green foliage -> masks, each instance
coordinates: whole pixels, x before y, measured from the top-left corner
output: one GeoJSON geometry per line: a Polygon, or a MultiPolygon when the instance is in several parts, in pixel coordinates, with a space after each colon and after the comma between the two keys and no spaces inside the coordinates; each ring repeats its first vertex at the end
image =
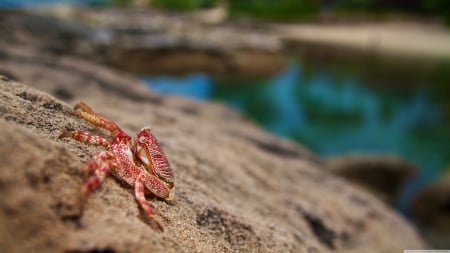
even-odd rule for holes
{"type": "Polygon", "coordinates": [[[280,20],[291,20],[308,18],[317,15],[320,9],[319,0],[249,0],[245,1],[239,0],[229,0],[229,6],[230,14],[235,16],[238,15],[246,15],[261,18],[280,20]]]}
{"type": "Polygon", "coordinates": [[[203,8],[207,8],[215,6],[217,4],[217,0],[152,0],[151,3],[152,5],[168,9],[186,11],[190,11],[203,8]]]}
{"type": "Polygon", "coordinates": [[[131,0],[112,0],[108,1],[113,5],[116,6],[125,6],[131,3],[131,0]]]}
{"type": "Polygon", "coordinates": [[[351,10],[355,10],[366,9],[374,6],[374,0],[340,0],[342,1],[337,1],[336,6],[337,9],[351,10]]]}
{"type": "MultiPolygon", "coordinates": [[[[450,25],[450,0],[335,0],[332,6],[334,10],[345,11],[363,11],[369,13],[392,12],[406,13],[410,13],[422,15],[428,15],[441,16],[445,18],[450,25]]],[[[323,4],[325,0],[321,0],[322,4],[323,4]]]]}
{"type": "Polygon", "coordinates": [[[450,1],[446,0],[425,0],[425,9],[430,12],[433,13],[438,13],[442,15],[445,19],[448,25],[449,24],[450,26],[450,1]]]}
{"type": "MultiPolygon", "coordinates": [[[[346,13],[359,12],[370,14],[395,13],[410,13],[422,15],[426,15],[443,16],[450,25],[450,0],[228,0],[230,16],[248,16],[267,19],[278,20],[298,20],[310,18],[315,16],[322,10],[327,9],[346,13]]],[[[168,9],[183,11],[189,11],[216,6],[222,0],[147,0],[150,5],[168,9]]],[[[124,6],[131,4],[133,0],[105,0],[113,5],[124,6]]]]}

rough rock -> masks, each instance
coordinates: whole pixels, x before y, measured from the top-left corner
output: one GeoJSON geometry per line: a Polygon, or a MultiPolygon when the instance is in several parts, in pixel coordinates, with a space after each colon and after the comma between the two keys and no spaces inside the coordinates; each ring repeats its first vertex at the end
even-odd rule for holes
{"type": "Polygon", "coordinates": [[[447,173],[437,181],[432,183],[423,189],[415,196],[411,202],[411,206],[410,210],[412,218],[422,228],[424,236],[433,247],[446,249],[450,248],[450,170],[447,170],[447,173]]]}
{"type": "Polygon", "coordinates": [[[425,248],[424,244],[413,227],[403,218],[372,195],[325,171],[318,159],[305,148],[269,135],[229,108],[217,103],[193,101],[179,97],[158,95],[130,76],[78,59],[43,54],[27,48],[0,44],[0,73],[9,76],[0,78],[0,191],[0,247],[8,252],[284,252],[399,252],[406,248],[425,248]],[[175,198],[171,203],[158,200],[150,200],[165,230],[162,234],[152,228],[145,220],[135,202],[131,188],[110,177],[92,194],[81,217],[78,196],[83,179],[84,163],[99,149],[68,140],[58,140],[57,136],[62,132],[74,129],[96,130],[71,114],[71,105],[80,100],[85,101],[97,111],[110,117],[131,134],[143,126],[151,124],[166,153],[175,173],[175,198]],[[11,79],[21,80],[32,88],[11,79]]]}
{"type": "Polygon", "coordinates": [[[351,154],[347,155],[325,158],[325,167],[335,174],[343,177],[357,184],[366,188],[391,205],[395,201],[398,193],[402,186],[417,173],[417,168],[413,165],[402,158],[394,155],[381,155],[359,154],[351,154]]]}

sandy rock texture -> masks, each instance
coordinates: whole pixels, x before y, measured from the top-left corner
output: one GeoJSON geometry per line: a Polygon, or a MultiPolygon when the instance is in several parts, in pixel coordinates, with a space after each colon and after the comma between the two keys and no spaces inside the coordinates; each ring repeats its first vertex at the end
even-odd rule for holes
{"type": "Polygon", "coordinates": [[[416,249],[426,247],[413,227],[403,218],[372,195],[327,172],[313,154],[303,147],[276,138],[264,132],[236,112],[218,103],[194,101],[174,96],[164,96],[154,93],[130,76],[78,59],[48,55],[15,45],[0,43],[0,138],[0,248],[5,252],[337,252],[401,252],[405,249],[416,249]],[[143,126],[151,124],[167,155],[176,176],[174,201],[169,202],[148,198],[165,230],[162,234],[148,224],[136,204],[131,188],[110,177],[91,195],[81,216],[78,198],[84,175],[84,164],[99,148],[89,147],[71,140],[60,140],[56,138],[61,132],[77,129],[96,131],[94,127],[71,115],[71,107],[82,99],[97,111],[110,117],[128,132],[133,133],[143,126]]]}

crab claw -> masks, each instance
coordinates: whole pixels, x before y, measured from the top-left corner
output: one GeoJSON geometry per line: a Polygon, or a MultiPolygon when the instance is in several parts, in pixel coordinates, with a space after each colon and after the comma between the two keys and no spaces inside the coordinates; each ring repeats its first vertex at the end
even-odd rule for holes
{"type": "Polygon", "coordinates": [[[155,175],[170,186],[168,188],[172,188],[174,184],[174,176],[166,156],[160,146],[158,142],[151,132],[149,127],[144,127],[137,133],[137,137],[135,149],[135,152],[138,158],[151,173],[155,175]]]}

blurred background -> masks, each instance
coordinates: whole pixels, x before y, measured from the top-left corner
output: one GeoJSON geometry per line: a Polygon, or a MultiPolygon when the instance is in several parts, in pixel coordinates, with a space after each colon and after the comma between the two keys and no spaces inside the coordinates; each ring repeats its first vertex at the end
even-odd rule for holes
{"type": "Polygon", "coordinates": [[[53,54],[79,56],[131,73],[157,92],[228,104],[267,131],[305,146],[323,158],[325,166],[333,172],[369,189],[417,225],[420,230],[434,248],[450,248],[450,1],[445,0],[156,0],[0,0],[0,24],[3,40],[27,43],[53,54]]]}

